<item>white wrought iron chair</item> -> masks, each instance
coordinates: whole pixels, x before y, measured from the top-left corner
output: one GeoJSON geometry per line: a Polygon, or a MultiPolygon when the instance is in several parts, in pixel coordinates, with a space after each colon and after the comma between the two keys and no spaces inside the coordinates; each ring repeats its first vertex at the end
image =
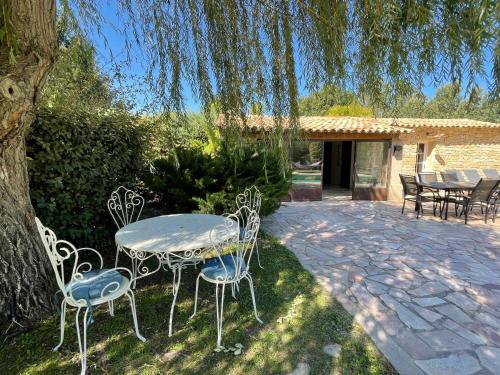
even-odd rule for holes
{"type": "MultiPolygon", "coordinates": [[[[107,203],[108,209],[118,229],[120,229],[128,224],[139,220],[144,204],[144,198],[137,193],[121,185],[119,188],[112,192],[111,196],[107,203]]],[[[135,290],[136,285],[138,261],[136,258],[131,258],[132,263],[133,287],[135,290]]],[[[115,267],[119,266],[118,265],[119,254],[124,250],[119,246],[117,244],[117,249],[115,261],[115,267]]]]}
{"type": "Polygon", "coordinates": [[[112,301],[124,295],[128,297],[130,303],[136,336],[142,341],[146,341],[144,337],[139,333],[134,294],[131,288],[132,273],[129,269],[121,267],[110,269],[103,269],[103,258],[97,250],[90,248],[84,248],[76,249],[74,245],[64,240],[58,240],[53,231],[43,225],[37,217],[36,222],[38,230],[56,276],[59,292],[64,296],[61,302],[60,339],[58,345],[52,350],[57,351],[63,343],[66,311],[67,304],[76,308],[76,326],[80,355],[81,367],[81,374],[85,374],[86,370],[87,332],[87,325],[93,321],[92,316],[94,306],[108,303],[112,314],[112,301]],[[100,263],[99,268],[93,268],[89,260],[81,261],[80,252],[86,252],[96,256],[100,263]],[[69,262],[71,266],[71,275],[69,280],[65,280],[65,265],[69,262]],[[80,332],[80,311],[85,308],[83,319],[83,341],[80,332]],[[127,278],[121,273],[128,273],[127,278]]]}
{"type": "Polygon", "coordinates": [[[224,224],[216,226],[210,233],[210,237],[213,249],[217,252],[217,256],[207,261],[201,269],[196,281],[196,289],[195,296],[194,311],[191,317],[192,319],[197,311],[197,303],[200,278],[216,285],[216,306],[217,328],[217,346],[221,347],[223,313],[225,285],[230,284],[232,288],[237,287],[242,279],[246,279],[249,283],[255,316],[258,322],[263,323],[258,316],[254,292],[253,281],[250,272],[250,262],[257,236],[260,224],[259,216],[255,210],[250,210],[247,206],[242,206],[236,213],[226,216],[224,224]],[[234,236],[234,230],[235,226],[244,230],[244,239],[238,234],[234,236]],[[248,218],[242,226],[241,217],[248,218]],[[221,296],[219,302],[219,285],[221,285],[221,296]]]}
{"type": "MultiPolygon", "coordinates": [[[[260,212],[262,200],[262,195],[258,188],[254,185],[249,188],[246,188],[243,193],[238,194],[236,198],[236,203],[238,210],[242,207],[245,206],[257,212],[257,214],[260,218],[260,212]]],[[[259,241],[255,240],[255,249],[258,263],[259,267],[263,269],[260,260],[260,256],[258,246],[258,242],[259,241]]],[[[242,218],[244,222],[246,218],[242,218]]],[[[243,214],[246,211],[242,211],[243,214]]]]}

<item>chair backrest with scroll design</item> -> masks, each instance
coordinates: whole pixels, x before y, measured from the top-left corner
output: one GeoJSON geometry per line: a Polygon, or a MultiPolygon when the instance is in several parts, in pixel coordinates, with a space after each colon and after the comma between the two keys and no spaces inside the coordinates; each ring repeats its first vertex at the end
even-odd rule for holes
{"type": "Polygon", "coordinates": [[[224,280],[229,280],[228,275],[233,275],[230,280],[239,280],[248,272],[260,225],[260,219],[256,210],[251,210],[246,206],[242,206],[236,213],[227,215],[224,223],[213,228],[210,234],[210,239],[213,247],[216,251],[221,263],[225,270],[226,276],[224,280]],[[225,266],[229,263],[221,261],[223,256],[229,257],[233,260],[229,264],[234,267],[234,272],[230,272],[225,266]],[[235,227],[238,233],[235,235],[235,227]],[[231,252],[226,253],[227,249],[231,252]]]}
{"type": "Polygon", "coordinates": [[[137,193],[121,185],[117,190],[113,191],[110,198],[107,203],[108,209],[115,223],[119,229],[128,224],[138,220],[141,214],[144,204],[144,198],[137,193]]]}
{"type": "MultiPolygon", "coordinates": [[[[79,262],[78,251],[73,244],[64,240],[58,240],[54,232],[50,229],[44,226],[38,218],[35,218],[37,228],[50,261],[55,274],[58,287],[65,297],[72,297],[68,291],[66,285],[69,282],[78,279],[84,272],[88,272],[92,270],[92,264],[88,262],[79,262]],[[69,280],[65,280],[65,264],[69,264],[71,268],[71,274],[69,280]]],[[[95,253],[99,258],[101,265],[102,265],[103,260],[100,254],[96,251],[92,249],[88,249],[95,253]]]]}
{"type": "Polygon", "coordinates": [[[257,215],[260,215],[260,212],[262,200],[262,195],[258,188],[254,185],[249,188],[245,188],[244,192],[237,195],[236,200],[236,204],[238,209],[244,206],[248,207],[249,209],[257,212],[257,215]]]}

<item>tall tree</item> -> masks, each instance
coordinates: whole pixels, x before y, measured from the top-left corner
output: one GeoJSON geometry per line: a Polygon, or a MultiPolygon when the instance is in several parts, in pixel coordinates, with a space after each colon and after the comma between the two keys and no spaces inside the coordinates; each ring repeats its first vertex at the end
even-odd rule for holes
{"type": "Polygon", "coordinates": [[[383,109],[379,107],[377,115],[384,117],[390,117],[394,116],[398,117],[419,118],[465,118],[493,122],[500,122],[500,100],[491,96],[486,93],[479,90],[475,90],[468,95],[463,95],[458,84],[448,84],[439,88],[436,92],[434,98],[428,99],[422,92],[417,92],[407,97],[400,97],[391,102],[387,100],[387,107],[383,109]]]}
{"type": "Polygon", "coordinates": [[[321,89],[306,96],[300,98],[298,102],[300,115],[311,116],[326,115],[332,106],[346,106],[357,100],[356,94],[350,91],[346,90],[334,85],[325,85],[321,89]]]}
{"type": "Polygon", "coordinates": [[[80,105],[106,108],[111,106],[113,99],[112,91],[110,88],[109,78],[101,73],[96,61],[94,47],[84,38],[80,36],[75,36],[69,38],[59,45],[58,59],[53,68],[42,91],[41,100],[41,104],[49,106],[71,106],[80,105]]]}
{"type": "Polygon", "coordinates": [[[48,73],[55,60],[57,50],[56,23],[56,8],[53,0],[3,0],[0,4],[1,35],[0,44],[0,312],[3,316],[7,315],[11,301],[16,297],[20,316],[35,316],[48,307],[52,290],[50,282],[54,277],[48,272],[47,256],[42,252],[41,241],[36,229],[34,219],[35,214],[30,201],[26,160],[25,134],[27,129],[34,120],[35,106],[48,73]]]}
{"type": "MultiPolygon", "coordinates": [[[[276,115],[289,115],[295,120],[299,112],[297,101],[298,90],[297,73],[299,67],[309,89],[348,81],[356,89],[376,99],[385,79],[395,93],[409,86],[421,86],[423,75],[430,74],[438,80],[467,80],[473,88],[477,76],[483,74],[485,61],[498,42],[496,0],[415,1],[387,0],[300,0],[296,1],[234,0],[155,0],[106,2],[95,0],[59,0],[60,10],[64,13],[73,12],[72,25],[93,28],[102,35],[107,24],[102,7],[116,4],[119,17],[116,29],[125,40],[127,63],[145,62],[151,90],[157,94],[157,102],[166,110],[183,111],[183,83],[187,81],[206,106],[217,96],[221,110],[229,120],[249,112],[250,104],[258,102],[276,115]]],[[[42,250],[34,230],[33,211],[29,202],[24,140],[24,132],[33,119],[33,112],[45,79],[57,53],[55,0],[1,0],[0,41],[0,312],[5,313],[9,295],[17,294],[21,313],[26,316],[36,316],[47,303],[48,290],[42,250]]],[[[500,57],[498,47],[494,51],[492,92],[498,93],[500,57]]]]}

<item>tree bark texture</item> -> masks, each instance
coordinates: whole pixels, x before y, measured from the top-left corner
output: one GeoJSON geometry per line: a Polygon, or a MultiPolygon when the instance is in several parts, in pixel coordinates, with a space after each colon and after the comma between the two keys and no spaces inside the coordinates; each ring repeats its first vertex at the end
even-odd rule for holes
{"type": "Polygon", "coordinates": [[[30,201],[26,154],[25,133],[34,120],[37,98],[55,59],[57,51],[56,12],[55,0],[1,0],[5,17],[0,23],[2,27],[8,26],[9,36],[0,40],[0,320],[4,320],[8,315],[11,302],[15,296],[17,313],[20,318],[32,320],[43,316],[50,308],[51,297],[55,290],[53,286],[54,275],[38,234],[34,219],[35,213],[30,201]]]}

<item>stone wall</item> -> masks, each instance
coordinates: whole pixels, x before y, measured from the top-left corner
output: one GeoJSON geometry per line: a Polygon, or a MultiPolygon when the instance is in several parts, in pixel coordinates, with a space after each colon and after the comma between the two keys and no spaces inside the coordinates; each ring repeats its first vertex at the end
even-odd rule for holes
{"type": "Polygon", "coordinates": [[[483,176],[482,169],[492,168],[500,171],[500,128],[421,128],[412,133],[404,134],[393,140],[393,144],[400,144],[404,146],[400,155],[395,154],[392,158],[391,177],[389,200],[401,200],[401,185],[399,179],[399,173],[411,175],[415,173],[415,167],[417,144],[422,143],[426,144],[426,158],[424,170],[438,172],[450,169],[454,170],[475,169],[483,176]]]}

